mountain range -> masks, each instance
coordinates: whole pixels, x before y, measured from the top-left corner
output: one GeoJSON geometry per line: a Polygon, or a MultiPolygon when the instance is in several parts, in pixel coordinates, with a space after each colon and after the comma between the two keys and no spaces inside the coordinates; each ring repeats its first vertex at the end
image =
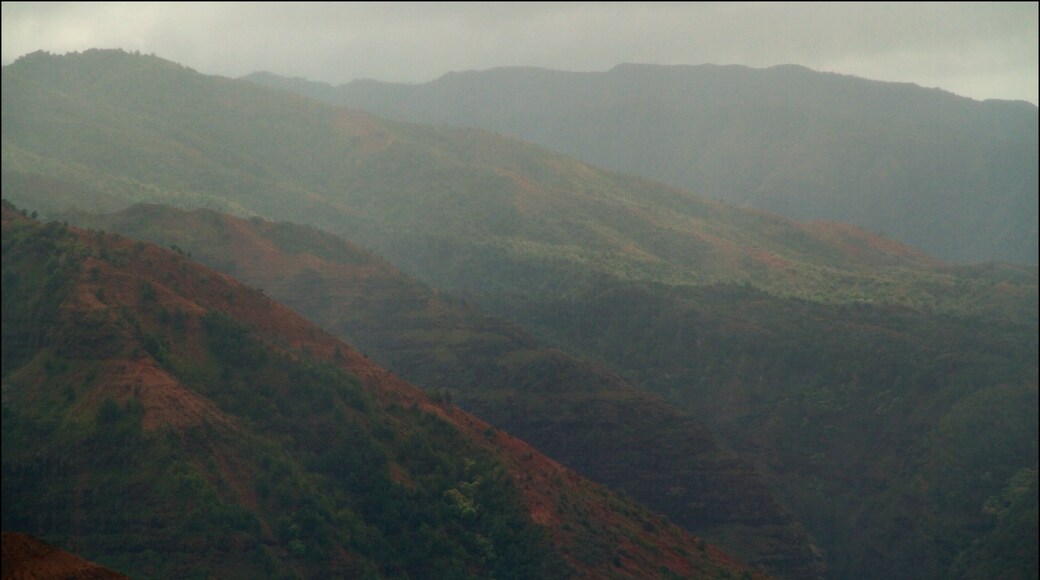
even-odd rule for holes
{"type": "Polygon", "coordinates": [[[452,126],[481,128],[525,139],[600,166],[657,179],[710,198],[781,213],[798,220],[833,220],[851,223],[920,248],[933,255],[955,262],[1004,261],[1037,264],[1038,108],[1026,102],[976,101],[906,83],[887,83],[790,66],[756,69],[739,66],[669,66],[626,64],[601,73],[578,73],[529,68],[508,68],[452,73],[423,84],[399,84],[360,80],[337,86],[257,72],[246,79],[393,119],[452,126]]]}
{"type": "MultiPolygon", "coordinates": [[[[32,54],[3,69],[3,197],[49,216],[76,210],[119,211],[139,202],[215,209],[250,220],[142,206],[92,223],[187,248],[219,269],[251,278],[327,327],[429,389],[525,435],[591,476],[636,495],[654,472],[673,478],[721,477],[676,491],[690,513],[721,502],[729,515],[766,510],[779,520],[714,522],[715,532],[770,567],[768,553],[792,555],[818,545],[834,578],[1030,577],[1035,571],[1037,440],[1037,267],[1011,264],[954,265],[856,227],[832,222],[799,223],[770,213],[707,200],[681,189],[596,168],[538,146],[476,130],[404,124],[239,81],[205,76],[161,59],[112,51],[64,55],[32,54]],[[736,476],[747,484],[748,506],[689,495],[736,476]],[[634,478],[620,477],[609,443],[644,461],[634,478]],[[361,244],[382,260],[318,231],[256,218],[307,224],[361,244]],[[686,463],[668,471],[655,464],[683,451],[686,463]],[[786,528],[794,534],[770,552],[768,543],[786,528]]],[[[812,576],[809,556],[788,574],[812,576]]]]}

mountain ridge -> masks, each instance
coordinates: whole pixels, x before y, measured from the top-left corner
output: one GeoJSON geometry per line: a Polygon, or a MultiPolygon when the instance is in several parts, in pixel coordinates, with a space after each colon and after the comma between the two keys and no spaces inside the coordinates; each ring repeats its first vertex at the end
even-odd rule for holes
{"type": "Polygon", "coordinates": [[[628,64],[600,73],[570,73],[545,69],[511,67],[451,74],[426,83],[410,85],[364,81],[334,86],[258,75],[253,80],[328,102],[355,107],[395,119],[447,125],[479,127],[524,138],[595,164],[661,180],[705,196],[775,211],[799,220],[825,219],[855,223],[870,230],[885,232],[950,261],[1006,260],[1037,263],[1035,213],[1037,134],[1028,130],[1037,123],[1037,108],[1026,102],[976,101],[939,90],[816,71],[795,65],[757,69],[732,65],[646,65],[628,64]]]}
{"type": "MultiPolygon", "coordinates": [[[[329,110],[305,101],[264,94],[265,107],[293,108],[301,127],[234,138],[240,147],[259,147],[266,158],[276,133],[303,140],[302,130],[317,131],[318,143],[299,144],[315,153],[305,159],[293,154],[270,157],[261,165],[233,154],[225,160],[237,169],[222,171],[210,160],[201,166],[202,173],[190,180],[161,166],[227,157],[230,146],[193,139],[191,149],[162,137],[166,160],[109,171],[100,169],[117,154],[120,164],[156,147],[154,134],[99,146],[96,138],[82,147],[96,150],[93,160],[77,159],[69,139],[45,157],[32,152],[43,136],[25,134],[16,121],[22,97],[10,94],[4,99],[10,112],[5,133],[5,177],[44,171],[54,177],[88,183],[121,200],[121,208],[136,201],[163,201],[186,205],[203,205],[241,215],[268,214],[341,232],[346,225],[354,238],[409,269],[414,252],[450,244],[443,249],[470,255],[476,250],[537,261],[547,259],[597,264],[612,271],[628,270],[627,275],[693,283],[735,278],[787,292],[819,297],[824,267],[854,268],[850,253],[816,241],[810,229],[765,213],[748,212],[696,198],[684,192],[614,174],[608,174],[521,143],[466,131],[433,133],[415,126],[390,125],[359,113],[329,110]],[[325,153],[343,146],[354,147],[361,159],[345,166],[325,153]],[[569,221],[565,215],[576,207],[595,213],[601,224],[569,221]],[[412,238],[404,248],[380,229],[403,227],[412,238]],[[468,251],[456,248],[457,240],[443,239],[445,227],[466,234],[468,251]],[[508,232],[521,226],[535,233],[536,239],[513,239],[508,232]],[[803,274],[795,277],[767,264],[786,261],[803,274]],[[588,241],[603,240],[605,250],[585,250],[588,241]],[[392,170],[400,175],[378,177],[368,172],[392,170]],[[431,155],[426,166],[415,166],[416,157],[431,155]],[[327,176],[319,183],[311,178],[318,169],[327,176]],[[228,187],[240,183],[226,194],[214,190],[228,187]],[[648,211],[651,202],[663,207],[648,211]],[[403,206],[404,196],[415,197],[403,206]],[[364,197],[379,193],[384,199],[364,197]],[[374,230],[372,220],[383,220],[374,230]]],[[[200,130],[217,138],[255,122],[253,113],[236,104],[253,92],[229,81],[211,79],[221,110],[209,112],[200,130]]],[[[185,110],[182,96],[165,95],[170,107],[148,106],[170,122],[179,115],[199,114],[198,107],[185,110]]],[[[922,256],[905,250],[892,254],[872,254],[898,266],[922,263],[922,256]]],[[[198,84],[202,80],[181,69],[170,69],[198,84]]],[[[41,64],[60,63],[60,57],[40,56],[41,64]]],[[[93,118],[109,118],[114,112],[93,111],[93,118]]],[[[14,76],[6,84],[10,93],[19,85],[14,76]]],[[[91,91],[116,89],[108,85],[94,85],[91,91]]],[[[103,53],[75,57],[98,59],[103,53]]],[[[115,104],[106,96],[103,107],[115,104]]],[[[4,75],[15,74],[9,65],[4,75]]]]}

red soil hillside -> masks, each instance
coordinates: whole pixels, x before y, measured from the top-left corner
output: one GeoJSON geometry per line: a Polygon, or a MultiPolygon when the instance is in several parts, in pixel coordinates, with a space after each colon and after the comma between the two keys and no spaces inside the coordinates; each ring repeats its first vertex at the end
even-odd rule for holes
{"type": "Polygon", "coordinates": [[[821,559],[800,523],[781,505],[751,467],[720,447],[711,431],[654,395],[641,391],[608,369],[543,346],[519,328],[488,316],[471,304],[437,293],[348,241],[309,227],[256,219],[241,219],[206,210],[183,211],[163,206],[138,205],[121,212],[99,216],[71,215],[76,222],[187,251],[196,259],[258,288],[365,352],[375,361],[429,392],[449,397],[463,408],[528,441],[550,457],[670,518],[674,523],[750,563],[782,577],[811,578],[821,575],[821,559]]]}
{"type": "Polygon", "coordinates": [[[814,221],[799,226],[816,239],[829,244],[845,254],[842,259],[849,263],[868,263],[876,265],[893,265],[912,264],[924,267],[940,267],[944,262],[926,254],[920,250],[907,244],[873,234],[859,227],[841,222],[814,221]]]}
{"type": "Polygon", "coordinates": [[[9,580],[114,580],[129,578],[124,575],[108,569],[61,550],[47,543],[25,534],[4,531],[2,535],[2,579],[9,580]]]}
{"type": "MultiPolygon", "coordinates": [[[[306,554],[304,542],[278,540],[297,533],[265,515],[264,506],[286,492],[259,488],[257,482],[270,469],[240,450],[307,440],[310,435],[259,429],[267,414],[249,414],[271,388],[254,382],[255,401],[248,394],[231,399],[240,371],[207,363],[207,327],[217,311],[248,330],[233,356],[246,356],[252,365],[328,363],[359,378],[365,394],[343,417],[360,427],[383,420],[379,437],[389,441],[420,428],[407,417],[417,417],[420,423],[449,425],[461,447],[482,450],[503,468],[526,509],[526,519],[545,532],[554,551],[578,577],[644,578],[670,574],[685,577],[713,577],[747,569],[674,525],[582,478],[519,440],[454,407],[431,400],[425,394],[267,296],[169,250],[114,235],[31,223],[4,207],[5,326],[8,332],[26,332],[28,345],[41,343],[40,350],[5,351],[4,443],[44,429],[35,415],[51,412],[59,439],[93,424],[89,441],[49,444],[31,439],[37,464],[48,464],[47,450],[115,436],[119,444],[104,446],[111,458],[97,460],[98,468],[111,462],[134,475],[130,494],[121,494],[127,515],[153,508],[137,504],[135,497],[158,493],[163,502],[179,496],[161,491],[170,485],[148,479],[143,468],[151,463],[143,449],[175,444],[211,483],[230,506],[228,520],[239,540],[208,546],[211,570],[221,571],[223,549],[243,557],[250,550],[260,550],[299,574],[312,575],[319,569],[299,558],[306,554]],[[58,307],[41,335],[19,325],[10,304],[35,279],[38,262],[25,257],[42,240],[55,240],[48,268],[66,267],[71,277],[58,307]],[[210,367],[222,390],[198,391],[210,367]],[[133,413],[138,413],[139,436],[133,432],[133,413]],[[104,432],[119,427],[124,435],[104,432]],[[256,526],[238,522],[255,518],[256,526]],[[135,447],[140,440],[154,447],[135,447]]],[[[4,525],[35,521],[20,511],[28,502],[45,501],[22,487],[34,472],[13,448],[4,447],[4,470],[19,475],[4,482],[4,525]]],[[[63,524],[60,509],[41,522],[52,530],[67,528],[70,538],[88,538],[100,522],[71,513],[63,524]]],[[[65,501],[89,510],[84,493],[96,504],[104,493],[73,484],[96,476],[85,472],[69,474],[71,489],[47,487],[46,497],[71,493],[65,501]]],[[[344,575],[374,556],[356,552],[353,542],[321,553],[344,575]]],[[[408,455],[391,455],[390,474],[404,488],[416,487],[422,474],[407,466],[408,455]]],[[[295,412],[293,423],[313,424],[308,431],[340,428],[292,410],[271,408],[271,413],[295,412]]],[[[283,407],[308,398],[308,384],[295,384],[300,394],[282,400],[283,407]]],[[[163,548],[145,543],[140,549],[153,551],[150,561],[162,562],[163,548]]],[[[301,460],[296,470],[309,470],[319,463],[301,460]]],[[[109,532],[107,554],[121,542],[109,532]]],[[[198,491],[201,481],[177,493],[198,491]]],[[[458,488],[472,491],[480,479],[458,488]]],[[[315,451],[289,449],[302,457],[315,451]]],[[[154,515],[150,521],[160,522],[171,516],[154,515]]]]}

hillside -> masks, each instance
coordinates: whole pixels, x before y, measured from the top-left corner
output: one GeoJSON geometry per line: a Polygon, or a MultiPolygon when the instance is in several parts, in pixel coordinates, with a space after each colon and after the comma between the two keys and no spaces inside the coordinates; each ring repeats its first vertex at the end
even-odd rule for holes
{"type": "Polygon", "coordinates": [[[449,400],[536,446],[542,451],[596,481],[620,491],[745,561],[787,578],[818,578],[823,564],[803,529],[743,461],[720,448],[711,431],[658,398],[641,392],[600,365],[592,365],[546,347],[516,327],[488,317],[471,304],[435,292],[358,247],[313,228],[232,217],[205,210],[186,212],[158,206],[136,206],[115,214],[67,216],[73,222],[184,250],[200,261],[256,287],[361,349],[372,359],[438,396],[449,400]]]}
{"type": "Polygon", "coordinates": [[[5,207],[3,219],[3,528],[29,532],[135,577],[212,576],[519,577],[644,577],[655,575],[726,577],[743,571],[739,565],[673,525],[575,475],[522,442],[449,405],[436,402],[266,296],[170,251],[118,236],[32,222],[5,207]]]}
{"type": "Polygon", "coordinates": [[[249,83],[204,76],[163,60],[108,51],[92,51],[63,57],[34,53],[3,69],[3,172],[9,199],[41,211],[70,207],[118,209],[143,200],[183,207],[204,206],[239,215],[260,215],[318,226],[368,246],[407,271],[425,278],[441,275],[488,286],[525,284],[524,271],[546,271],[588,286],[596,276],[686,284],[744,282],[775,292],[829,300],[898,299],[920,305],[936,299],[902,280],[905,269],[940,265],[938,261],[910,248],[850,227],[819,223],[798,224],[764,212],[742,210],[652,182],[601,171],[543,149],[478,131],[441,129],[392,122],[263,89],[249,83]],[[11,185],[44,180],[61,202],[43,207],[11,185]]]}
{"type": "Polygon", "coordinates": [[[856,224],[954,262],[1009,261],[1037,264],[1038,108],[1025,102],[975,101],[916,85],[880,82],[787,66],[758,69],[735,66],[662,66],[625,64],[602,73],[575,73],[526,68],[507,68],[448,74],[434,81],[417,85],[358,81],[337,87],[261,73],[248,76],[248,80],[399,120],[486,129],[528,140],[601,166],[663,181],[709,197],[780,213],[798,220],[834,220],[856,224]]]}
{"type": "Polygon", "coordinates": [[[2,535],[2,560],[3,578],[10,580],[44,580],[50,578],[62,578],[68,580],[123,580],[129,577],[85,560],[25,534],[4,531],[2,535]]]}
{"type": "MultiPolygon", "coordinates": [[[[474,130],[452,130],[390,122],[245,83],[204,76],[164,60],[109,51],[58,56],[37,53],[3,68],[3,194],[47,215],[61,208],[116,209],[144,200],[184,207],[203,206],[309,224],[358,241],[436,289],[462,291],[492,315],[507,318],[539,338],[591,359],[676,404],[719,434],[723,443],[751,462],[824,550],[835,577],[935,578],[957,576],[959,570],[1030,570],[1030,558],[991,561],[984,554],[1018,554],[1007,530],[1029,528],[1029,503],[1001,499],[1037,467],[1037,269],[1003,263],[953,267],[903,245],[849,226],[821,222],[799,224],[762,211],[743,210],[648,181],[599,170],[531,145],[474,130]]],[[[453,373],[450,347],[440,353],[453,373]]]]}
{"type": "MultiPolygon", "coordinates": [[[[698,417],[761,472],[828,554],[828,565],[837,577],[957,577],[948,567],[975,541],[997,531],[998,517],[984,507],[997,502],[1014,478],[1037,468],[1037,319],[1008,324],[974,318],[939,317],[885,305],[832,306],[773,297],[752,289],[728,286],[677,288],[618,283],[600,286],[597,294],[580,301],[505,301],[493,303],[548,339],[583,354],[611,362],[614,370],[657,392],[698,417]]],[[[1018,560],[1008,559],[1002,577],[1028,578],[1036,569],[1028,552],[1019,552],[1018,560]]],[[[1020,525],[1036,534],[1035,513],[1021,505],[1020,525]]]]}

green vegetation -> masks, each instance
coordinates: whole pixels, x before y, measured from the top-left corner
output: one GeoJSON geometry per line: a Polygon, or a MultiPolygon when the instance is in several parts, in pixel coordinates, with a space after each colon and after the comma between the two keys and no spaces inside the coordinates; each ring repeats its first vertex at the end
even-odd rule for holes
{"type": "Polygon", "coordinates": [[[383,365],[425,389],[438,403],[457,403],[589,477],[622,492],[745,561],[789,577],[810,577],[821,565],[806,533],[746,464],[720,448],[707,428],[658,399],[640,392],[613,373],[540,345],[535,338],[504,322],[490,318],[471,304],[433,291],[340,238],[302,226],[217,216],[206,210],[187,212],[153,206],[138,206],[106,216],[76,216],[78,221],[133,237],[189,247],[200,260],[239,277],[342,336],[383,365]],[[265,257],[262,262],[228,261],[228,255],[242,255],[246,244],[265,257]],[[270,244],[277,245],[282,252],[270,252],[270,244]]]}
{"type": "MultiPolygon", "coordinates": [[[[469,291],[503,292],[498,286],[533,279],[552,285],[512,288],[524,292],[572,292],[575,284],[590,285],[602,277],[676,284],[747,283],[777,294],[834,302],[874,300],[947,311],[993,307],[959,277],[941,269],[919,269],[936,262],[904,248],[890,248],[865,233],[797,225],[775,216],[733,208],[647,181],[603,172],[537,147],[477,131],[439,129],[390,122],[264,90],[248,83],[203,76],[166,61],[111,51],[92,51],[63,57],[37,53],[4,68],[3,174],[5,197],[48,213],[67,208],[125,207],[141,200],[183,207],[207,207],[239,215],[256,215],[314,225],[364,244],[423,279],[469,291]]],[[[1014,299],[1029,304],[1029,296],[1014,299]]]]}
{"type": "Polygon", "coordinates": [[[1037,568],[1038,492],[1038,469],[1022,469],[1009,479],[1007,487],[998,495],[987,500],[982,511],[995,521],[987,535],[973,541],[971,547],[960,553],[952,570],[954,576],[960,578],[1030,578],[1037,568]]]}
{"type": "MultiPolygon", "coordinates": [[[[6,195],[45,213],[68,207],[123,207],[141,200],[303,222],[361,241],[434,287],[461,290],[490,310],[635,379],[716,427],[727,444],[756,464],[827,551],[835,575],[926,578],[976,570],[1006,529],[1028,519],[994,517],[982,509],[1021,469],[1034,469],[1037,443],[1037,274],[1035,266],[993,265],[954,267],[855,229],[825,224],[798,225],[772,215],[736,209],[642,180],[606,173],[541,149],[478,131],[440,129],[388,122],[237,82],[200,75],[165,61],[106,50],[62,57],[34,54],[3,68],[3,188],[6,195]]],[[[106,350],[149,353],[166,369],[182,368],[200,388],[226,383],[243,392],[258,378],[231,357],[186,363],[173,328],[159,325],[164,293],[155,285],[156,305],[115,321],[77,312],[76,340],[56,341],[49,356],[5,344],[22,367],[61,376],[70,360],[106,350]],[[119,342],[129,332],[134,345],[119,342]]],[[[548,392],[571,377],[555,375],[551,358],[499,351],[478,357],[486,366],[464,364],[455,347],[471,345],[476,352],[496,341],[491,332],[422,329],[417,322],[400,341],[433,344],[427,359],[461,373],[460,385],[494,370],[528,392],[548,392]]],[[[55,402],[32,429],[46,430],[61,421],[59,400],[81,400],[79,377],[47,395],[55,402]]],[[[467,505],[449,491],[474,480],[463,474],[436,489],[449,509],[467,505]]],[[[330,296],[316,271],[294,273],[313,299],[330,296]]],[[[288,381],[278,362],[284,351],[250,360],[279,380],[288,381]]],[[[486,398],[486,408],[510,415],[507,391],[486,398]]],[[[309,542],[290,535],[278,548],[304,554],[309,542]]],[[[113,265],[124,259],[111,239],[99,258],[113,265]]],[[[392,310],[390,297],[373,285],[371,303],[392,310]]],[[[592,403],[577,418],[611,417],[592,403]]],[[[193,314],[180,332],[190,334],[204,324],[193,314]]],[[[398,345],[390,333],[379,336],[386,354],[398,345]]],[[[168,240],[198,255],[200,249],[187,241],[168,240]]],[[[569,441],[547,427],[543,440],[569,441]]],[[[918,213],[945,206],[931,197],[918,213]]],[[[459,395],[452,380],[433,387],[459,395]]],[[[33,326],[16,324],[12,332],[40,333],[33,326]]],[[[292,414],[271,419],[287,430],[292,414]]],[[[148,303],[147,292],[134,285],[132,294],[148,303]]],[[[1030,218],[1037,212],[1015,207],[1012,213],[1030,218]]],[[[49,270],[17,277],[44,280],[49,270]]],[[[343,401],[345,417],[362,412],[343,401]]],[[[316,407],[339,395],[316,395],[316,407]]],[[[225,300],[238,306],[243,296],[229,293],[225,300]]],[[[522,416],[532,396],[512,410],[522,416]]],[[[266,403],[277,406],[278,383],[266,403]]],[[[104,289],[104,301],[115,301],[114,289],[104,289]]],[[[413,285],[400,296],[422,296],[413,285]]],[[[253,414],[240,419],[258,430],[253,414]]],[[[1024,188],[1034,204],[1036,186],[1024,188]]]]}
{"type": "Polygon", "coordinates": [[[1015,323],[965,317],[936,316],[898,307],[875,305],[829,305],[773,297],[753,289],[725,286],[682,288],[618,283],[598,286],[598,294],[580,300],[553,302],[495,302],[494,306],[573,349],[611,363],[618,370],[702,417],[742,454],[758,465],[827,551],[849,559],[830,563],[836,575],[944,577],[958,554],[979,536],[992,533],[998,523],[979,509],[1015,473],[1034,464],[1037,453],[1037,321],[1015,323]],[[912,530],[903,525],[909,513],[918,514],[912,530]]]}
{"type": "Polygon", "coordinates": [[[247,77],[255,82],[404,121],[480,128],[525,139],[598,165],[667,182],[705,196],[777,212],[799,220],[822,219],[850,222],[925,249],[930,253],[953,261],[1006,260],[1037,264],[1037,108],[1024,103],[978,102],[932,89],[871,81],[788,66],[759,70],[733,66],[664,66],[627,64],[602,73],[573,73],[525,68],[510,68],[452,74],[419,86],[360,81],[337,87],[261,73],[247,77]]]}
{"type": "MultiPolygon", "coordinates": [[[[28,361],[47,341],[46,330],[58,315],[58,307],[66,296],[68,279],[75,271],[77,247],[70,243],[71,239],[64,227],[54,222],[41,226],[26,222],[14,222],[5,231],[2,250],[4,262],[2,283],[3,287],[2,352],[3,376],[28,361]],[[26,264],[24,268],[16,269],[9,266],[9,259],[26,264]]],[[[4,207],[9,209],[9,205],[5,200],[4,207]]]]}
{"type": "Polygon", "coordinates": [[[512,577],[552,574],[542,566],[548,559],[543,537],[524,520],[517,496],[501,467],[458,435],[454,428],[429,415],[397,407],[381,411],[355,379],[326,363],[300,363],[285,357],[271,357],[251,339],[247,330],[224,314],[211,312],[203,320],[212,354],[221,371],[209,381],[200,381],[196,387],[223,408],[235,406],[239,415],[250,422],[256,432],[281,434],[283,446],[293,449],[295,462],[322,480],[310,479],[328,499],[315,506],[296,489],[300,486],[277,476],[277,466],[256,483],[274,513],[295,514],[281,519],[277,526],[291,553],[326,565],[336,544],[373,558],[389,574],[417,577],[436,569],[447,575],[512,577]],[[408,481],[393,481],[394,471],[406,474],[408,481]],[[469,510],[458,510],[458,497],[466,499],[469,510]]]}
{"type": "MultiPolygon", "coordinates": [[[[422,411],[377,401],[356,378],[328,362],[279,348],[224,312],[212,310],[199,317],[160,316],[155,278],[132,282],[141,302],[140,310],[107,308],[119,333],[110,334],[106,325],[77,325],[78,308],[59,290],[73,284],[83,251],[80,238],[60,227],[15,222],[4,227],[4,278],[18,281],[4,290],[4,330],[17,337],[46,337],[4,355],[3,462],[3,528],[26,530],[136,577],[248,577],[329,574],[354,577],[558,577],[568,574],[561,558],[549,547],[544,531],[532,525],[513,483],[500,461],[444,420],[422,411]],[[116,370],[141,364],[134,352],[147,352],[195,393],[165,409],[156,390],[173,388],[139,381],[122,391],[116,370]],[[186,412],[193,407],[202,415],[155,424],[157,414],[186,412]],[[54,348],[71,341],[106,344],[100,351],[54,348]],[[123,361],[91,356],[93,352],[122,353],[123,361]],[[60,269],[39,258],[59,255],[60,269]],[[202,357],[195,345],[206,345],[202,357]]],[[[108,243],[110,255],[130,263],[134,248],[108,243]]],[[[97,283],[110,287],[118,279],[99,272],[97,283]]]]}

